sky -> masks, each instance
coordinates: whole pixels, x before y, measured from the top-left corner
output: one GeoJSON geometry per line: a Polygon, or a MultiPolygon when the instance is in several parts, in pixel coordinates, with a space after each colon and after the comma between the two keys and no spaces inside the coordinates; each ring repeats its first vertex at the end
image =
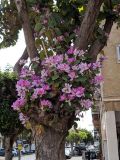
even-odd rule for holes
{"type": "MultiPolygon", "coordinates": [[[[14,66],[14,65],[21,56],[25,48],[25,42],[23,32],[21,31],[19,35],[19,39],[16,45],[8,48],[2,49],[0,51],[0,68],[1,70],[5,69],[5,68],[8,64],[12,66],[14,66]]],[[[85,128],[91,131],[93,130],[93,126],[92,122],[91,111],[89,110],[90,111],[83,112],[83,118],[81,118],[81,119],[78,123],[78,127],[81,128],[85,128]]]]}

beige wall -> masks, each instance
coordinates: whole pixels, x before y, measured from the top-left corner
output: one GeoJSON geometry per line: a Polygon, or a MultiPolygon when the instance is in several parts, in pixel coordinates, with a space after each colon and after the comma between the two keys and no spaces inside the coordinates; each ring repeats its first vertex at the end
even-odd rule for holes
{"type": "Polygon", "coordinates": [[[116,48],[116,46],[120,44],[120,29],[117,30],[115,25],[114,27],[113,25],[113,28],[108,41],[108,45],[104,48],[105,55],[107,56],[107,60],[105,61],[103,66],[102,73],[104,75],[103,92],[103,98],[112,99],[116,99],[116,98],[120,99],[120,63],[118,63],[116,48]]]}

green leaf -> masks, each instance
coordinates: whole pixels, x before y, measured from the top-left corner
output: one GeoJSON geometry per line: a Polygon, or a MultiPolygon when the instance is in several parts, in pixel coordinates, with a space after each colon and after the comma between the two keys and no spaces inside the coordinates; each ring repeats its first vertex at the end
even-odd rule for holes
{"type": "Polygon", "coordinates": [[[41,51],[39,55],[41,60],[43,60],[46,56],[45,57],[45,52],[43,51],[41,51]]]}
{"type": "Polygon", "coordinates": [[[64,75],[62,78],[64,81],[68,81],[67,76],[64,75]]]}
{"type": "Polygon", "coordinates": [[[56,75],[52,76],[52,79],[53,81],[59,78],[59,75],[58,74],[54,74],[56,75]]]}
{"type": "Polygon", "coordinates": [[[42,29],[42,25],[40,23],[36,23],[35,27],[35,31],[38,32],[42,29]]]}

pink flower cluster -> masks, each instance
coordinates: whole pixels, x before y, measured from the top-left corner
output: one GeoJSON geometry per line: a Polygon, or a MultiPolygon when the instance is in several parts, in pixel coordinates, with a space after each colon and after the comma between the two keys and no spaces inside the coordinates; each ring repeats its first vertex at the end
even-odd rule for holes
{"type": "Polygon", "coordinates": [[[23,98],[19,98],[13,103],[12,107],[14,110],[18,110],[23,107],[24,107],[25,103],[26,105],[26,100],[23,98]]]}
{"type": "MultiPolygon", "coordinates": [[[[44,59],[41,64],[41,65],[40,69],[38,69],[40,74],[36,75],[34,70],[27,68],[22,69],[20,77],[20,80],[18,81],[16,86],[19,98],[14,102],[12,106],[14,110],[18,110],[20,113],[26,106],[26,104],[31,106],[34,105],[34,106],[39,104],[41,111],[43,110],[51,112],[54,111],[56,104],[60,103],[59,110],[67,106],[76,106],[83,109],[87,109],[93,106],[93,98],[95,91],[96,87],[103,81],[103,77],[97,73],[99,73],[99,68],[101,68],[101,60],[98,61],[94,63],[92,63],[87,59],[86,54],[84,51],[74,48],[74,46],[71,46],[69,50],[64,54],[57,54],[44,59]]],[[[26,119],[21,114],[20,119],[26,119]]],[[[34,60],[38,63],[38,59],[35,58],[34,60]]],[[[29,106],[27,109],[30,108],[29,106]]]]}

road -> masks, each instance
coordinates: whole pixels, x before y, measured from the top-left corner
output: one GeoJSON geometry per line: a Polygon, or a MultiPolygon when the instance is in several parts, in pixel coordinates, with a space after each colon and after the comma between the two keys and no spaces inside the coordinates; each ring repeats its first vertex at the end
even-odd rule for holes
{"type": "MultiPolygon", "coordinates": [[[[28,156],[23,156],[22,155],[21,160],[35,160],[35,155],[28,155],[30,156],[26,155],[28,156]]],[[[80,157],[73,157],[69,160],[82,160],[82,158],[80,157]]],[[[16,158],[13,158],[13,160],[18,160],[18,157],[14,157],[16,158]]],[[[0,160],[4,160],[4,157],[0,157],[0,160]]]]}

